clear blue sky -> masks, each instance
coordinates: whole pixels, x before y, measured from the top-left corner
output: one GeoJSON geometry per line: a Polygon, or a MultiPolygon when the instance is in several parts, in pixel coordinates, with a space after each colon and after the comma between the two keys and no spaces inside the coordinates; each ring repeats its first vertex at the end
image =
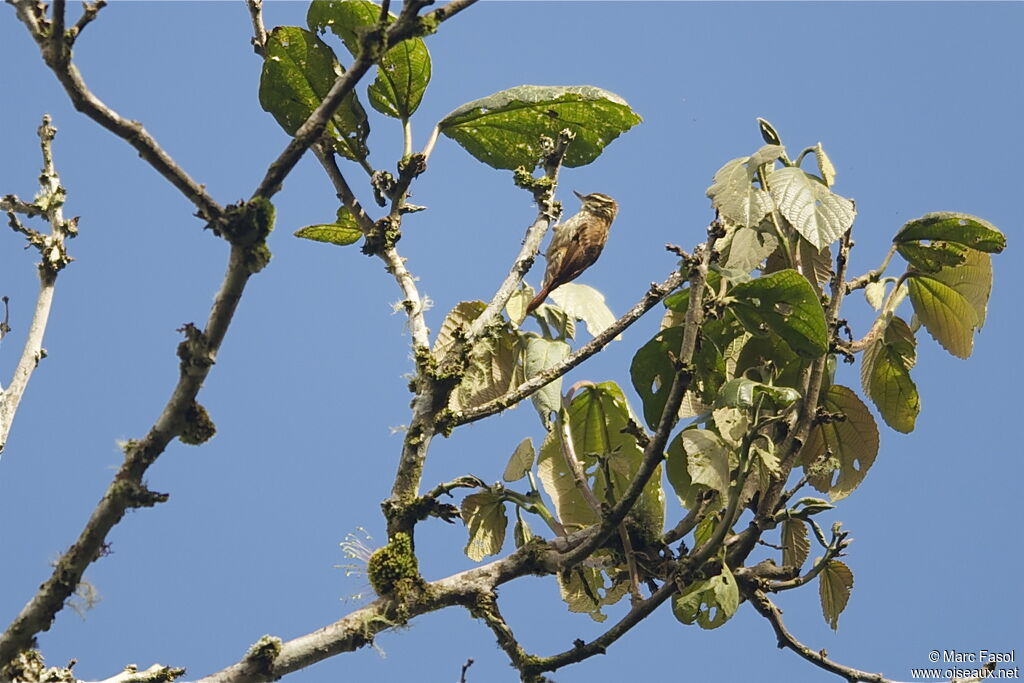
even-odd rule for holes
{"type": "MultiPolygon", "coordinates": [[[[719,165],[760,146],[755,116],[769,118],[794,153],[821,140],[838,169],[837,191],[858,201],[853,273],[875,267],[902,222],[935,209],[979,214],[1008,233],[1009,250],[995,259],[995,289],[973,359],[957,361],[922,332],[915,378],[924,399],[916,432],[907,437],[882,427],[882,451],[865,484],[824,521],[841,520],[856,539],[847,560],[856,575],[853,596],[835,635],[822,620],[815,586],[779,597],[788,625],[804,642],[851,666],[906,681],[934,649],[1007,651],[1024,658],[1021,587],[1014,570],[1021,566],[1019,347],[1024,244],[1020,242],[1022,3],[485,3],[454,18],[429,40],[435,76],[413,125],[418,148],[437,119],[468,100],[522,83],[596,85],[620,94],[645,118],[592,165],[563,174],[563,198],[569,189],[614,194],[622,208],[606,252],[582,281],[600,288],[619,314],[675,265],[663,244],[694,245],[711,215],[704,192],[719,165]]],[[[169,503],[130,514],[111,534],[112,553],[86,572],[104,600],[83,619],[68,610],[39,641],[52,666],[76,657],[81,678],[107,678],[128,663],[186,666],[191,679],[232,664],[265,632],[290,639],[338,619],[351,608],[342,598],[369,588],[333,566],[345,562],[337,543],[360,526],[384,541],[379,503],[388,493],[402,438],[390,429],[408,421],[409,336],[390,306],[402,297],[377,259],[291,237],[293,230],[334,216],[334,195],[311,157],[304,159],[279,196],[272,265],[254,278],[200,399],[217,423],[218,435],[201,449],[174,443],[148,474],[149,486],[172,495],[169,503]]],[[[31,383],[0,466],[0,624],[7,625],[49,571],[49,563],[75,538],[120,461],[116,440],[142,436],[158,414],[177,377],[176,327],[204,320],[224,268],[226,245],[201,229],[192,207],[125,144],[73,110],[10,6],[0,6],[0,192],[32,197],[39,165],[35,128],[46,111],[59,127],[55,157],[82,235],[70,245],[76,260],[61,276],[46,344],[49,354],[31,383]]],[[[123,114],[142,121],[172,156],[222,204],[248,197],[287,138],[255,99],[261,63],[251,50],[249,18],[242,3],[115,2],[83,33],[75,59],[95,93],[123,114]]],[[[412,200],[431,209],[409,218],[400,249],[434,305],[432,328],[456,301],[490,297],[535,211],[507,173],[490,170],[443,138],[412,200]]],[[[667,681],[827,680],[830,676],[777,647],[769,625],[745,605],[727,626],[711,632],[681,626],[665,608],[602,656],[557,674],[558,681],[613,681],[640,671],[667,681]]],[[[471,682],[515,680],[488,629],[453,608],[377,640],[386,657],[369,648],[322,663],[289,680],[453,681],[469,656],[471,682]]],[[[424,480],[428,485],[466,473],[497,481],[512,448],[523,436],[543,436],[532,409],[525,407],[437,440],[424,480]]],[[[602,630],[585,616],[567,614],[553,580],[529,578],[501,590],[505,614],[529,651],[550,655],[602,630]]],[[[0,294],[10,295],[13,332],[0,348],[0,376],[10,377],[35,294],[34,256],[11,231],[0,233],[0,294]]],[[[418,531],[424,576],[432,580],[467,567],[464,528],[431,521],[418,531]]],[[[619,381],[639,407],[628,381],[628,361],[657,326],[654,315],[572,378],[619,381]]],[[[401,142],[397,123],[376,117],[370,144],[374,165],[391,169],[401,142]]],[[[267,25],[304,25],[305,2],[269,2],[267,25]]],[[[856,329],[865,330],[867,306],[856,296],[848,313],[856,329]]],[[[840,380],[858,387],[854,369],[840,380]]]]}

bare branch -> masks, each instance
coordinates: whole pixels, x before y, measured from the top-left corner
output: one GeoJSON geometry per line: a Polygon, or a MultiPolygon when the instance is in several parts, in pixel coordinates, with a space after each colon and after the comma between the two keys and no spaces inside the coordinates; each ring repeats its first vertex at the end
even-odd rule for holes
{"type": "MultiPolygon", "coordinates": [[[[220,216],[223,210],[206,192],[204,187],[193,180],[160,146],[138,121],[124,119],[89,90],[76,66],[71,61],[70,44],[63,34],[50,36],[41,26],[33,10],[36,3],[31,0],[6,0],[15,6],[18,16],[27,27],[40,48],[44,60],[60,81],[76,109],[84,113],[102,126],[127,142],[138,151],[139,155],[177,188],[197,207],[202,218],[212,220],[220,216]]],[[[63,27],[63,13],[55,2],[55,25],[59,22],[63,27]]],[[[93,18],[98,8],[94,5],[93,18]]]]}
{"type": "Polygon", "coordinates": [[[864,681],[870,683],[893,683],[881,674],[865,672],[839,664],[829,659],[825,650],[814,651],[796,639],[786,628],[781,617],[781,610],[773,603],[767,597],[762,591],[745,586],[743,593],[758,612],[770,622],[776,634],[779,648],[788,648],[808,661],[825,670],[842,677],[851,682],[858,681],[864,681]]]}
{"type": "Polygon", "coordinates": [[[265,56],[265,48],[268,35],[264,23],[262,9],[263,11],[263,0],[246,0],[246,4],[250,14],[254,34],[251,40],[255,53],[261,56],[265,56]]]}
{"type": "Polygon", "coordinates": [[[201,332],[191,327],[190,338],[178,349],[183,361],[179,380],[162,412],[143,440],[129,442],[125,447],[125,460],[76,541],[57,561],[53,572],[0,637],[0,670],[20,651],[30,646],[36,634],[49,628],[54,618],[78,585],[86,568],[104,554],[107,535],[130,508],[147,507],[166,501],[167,495],[149,491],[143,483],[144,474],[170,442],[187,426],[187,416],[196,408],[195,398],[216,358],[217,352],[229,326],[245,286],[251,274],[244,248],[232,246],[227,272],[215,299],[205,330],[201,332]]]}

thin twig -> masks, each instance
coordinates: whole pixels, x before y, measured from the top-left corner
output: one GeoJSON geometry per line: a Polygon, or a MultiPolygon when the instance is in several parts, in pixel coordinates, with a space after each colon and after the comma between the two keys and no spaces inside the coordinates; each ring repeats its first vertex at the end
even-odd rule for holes
{"type": "Polygon", "coordinates": [[[786,628],[782,620],[781,611],[761,590],[748,588],[745,592],[747,598],[758,612],[770,622],[776,634],[779,648],[788,648],[808,661],[825,670],[840,676],[851,682],[858,681],[864,681],[870,683],[893,683],[881,674],[862,671],[839,664],[828,658],[826,650],[815,651],[797,640],[786,628]]]}

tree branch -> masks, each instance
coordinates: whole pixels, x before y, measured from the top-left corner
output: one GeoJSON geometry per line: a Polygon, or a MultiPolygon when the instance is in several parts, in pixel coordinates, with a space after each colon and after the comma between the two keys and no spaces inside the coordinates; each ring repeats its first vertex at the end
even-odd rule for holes
{"type": "MultiPolygon", "coordinates": [[[[66,36],[54,34],[52,40],[49,34],[41,25],[33,11],[37,3],[32,0],[5,0],[15,7],[18,16],[26,26],[39,47],[44,61],[55,74],[70,98],[74,107],[134,147],[141,157],[184,194],[186,198],[198,208],[200,217],[210,221],[222,215],[222,209],[206,192],[204,187],[193,180],[160,146],[138,121],[124,119],[89,90],[76,66],[72,63],[69,40],[66,36]]],[[[63,4],[54,3],[54,25],[63,26],[63,4]]],[[[97,4],[94,11],[83,16],[93,18],[101,5],[97,4]]],[[[88,21],[83,21],[77,28],[81,30],[88,21]]]]}
{"type": "Polygon", "coordinates": [[[457,413],[454,417],[454,424],[458,425],[470,423],[500,412],[518,403],[556,379],[562,376],[599,351],[668,295],[686,281],[686,277],[676,269],[661,283],[652,285],[644,297],[628,311],[600,334],[559,363],[536,375],[505,395],[476,407],[457,413]]]}
{"type": "Polygon", "coordinates": [[[49,629],[56,615],[77,587],[86,568],[105,553],[107,535],[130,508],[149,507],[167,500],[168,496],[148,490],[143,483],[144,474],[166,447],[187,426],[187,417],[197,406],[195,398],[213,363],[251,273],[244,248],[232,246],[227,272],[215,299],[205,330],[201,332],[190,326],[186,327],[187,339],[178,350],[183,360],[179,380],[159,417],[142,441],[130,441],[125,447],[125,460],[86,524],[78,539],[56,562],[54,571],[0,637],[0,670],[20,652],[31,646],[36,634],[49,629]]]}
{"type": "Polygon", "coordinates": [[[39,177],[40,195],[33,204],[27,205],[11,195],[0,200],[0,206],[9,211],[12,227],[20,226],[13,211],[18,210],[29,215],[42,214],[50,224],[50,233],[45,235],[21,226],[21,231],[28,236],[30,244],[38,249],[41,259],[38,268],[40,284],[33,315],[20,358],[6,391],[0,386],[0,454],[2,454],[20,402],[35,369],[45,354],[42,345],[52,305],[57,274],[71,260],[65,249],[65,238],[75,237],[77,218],[66,222],[62,214],[65,194],[53,162],[52,143],[57,130],[52,125],[49,115],[45,115],[38,130],[43,161],[42,171],[39,177]]]}

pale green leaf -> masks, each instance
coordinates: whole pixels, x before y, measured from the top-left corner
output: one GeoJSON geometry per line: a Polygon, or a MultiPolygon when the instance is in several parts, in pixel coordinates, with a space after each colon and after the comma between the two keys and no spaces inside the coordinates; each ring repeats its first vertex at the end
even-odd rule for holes
{"type": "Polygon", "coordinates": [[[782,557],[783,566],[800,569],[808,557],[810,546],[807,526],[803,519],[796,518],[789,518],[782,523],[781,539],[783,548],[782,557]]]}
{"type": "Polygon", "coordinates": [[[514,527],[514,543],[517,548],[521,548],[534,538],[534,535],[528,524],[523,518],[521,508],[516,506],[516,523],[514,527]]]}
{"type": "Polygon", "coordinates": [[[738,226],[756,227],[772,208],[772,201],[768,192],[752,183],[757,168],[749,165],[751,157],[741,157],[728,162],[715,174],[713,184],[707,189],[706,194],[711,200],[712,204],[728,222],[738,226]]]}
{"type": "Polygon", "coordinates": [[[819,574],[819,592],[824,619],[834,631],[838,629],[838,618],[848,603],[854,581],[852,572],[847,565],[838,560],[831,560],[819,574]]]}
{"type": "Polygon", "coordinates": [[[443,321],[433,348],[433,354],[436,359],[441,360],[459,339],[464,338],[465,333],[469,326],[486,308],[486,303],[481,301],[465,301],[458,304],[449,312],[443,321]]]}
{"type": "Polygon", "coordinates": [[[687,429],[680,434],[681,443],[687,458],[687,469],[691,482],[717,491],[724,496],[728,490],[730,482],[729,450],[717,434],[708,430],[696,429],[687,429]]]}
{"type": "Polygon", "coordinates": [[[731,234],[728,251],[728,256],[725,262],[726,268],[749,272],[760,267],[763,263],[778,247],[778,240],[771,234],[753,228],[737,227],[731,234]]]}
{"type": "Polygon", "coordinates": [[[578,320],[584,321],[591,336],[597,336],[617,320],[605,302],[605,297],[598,290],[586,285],[575,283],[566,283],[557,288],[551,293],[550,298],[569,315],[578,320]]]}
{"type": "Polygon", "coordinates": [[[440,132],[453,139],[477,159],[495,168],[513,170],[518,167],[534,168],[542,155],[541,136],[555,140],[562,129],[571,129],[576,135],[565,156],[564,165],[570,167],[586,165],[598,157],[606,145],[642,121],[625,100],[610,92],[591,86],[546,86],[524,85],[499,92],[463,105],[444,117],[438,125],[440,132]]]}
{"type": "Polygon", "coordinates": [[[507,393],[516,374],[521,353],[521,343],[519,335],[512,330],[509,323],[504,322],[493,327],[487,336],[477,340],[468,358],[468,362],[460,383],[452,393],[449,404],[452,410],[459,411],[474,407],[498,398],[507,393]]]}
{"type": "Polygon", "coordinates": [[[503,480],[510,483],[522,479],[532,468],[535,458],[535,452],[532,439],[528,437],[522,440],[514,451],[507,464],[503,474],[503,480]]]}
{"type": "Polygon", "coordinates": [[[864,294],[867,301],[876,311],[881,309],[884,301],[886,290],[886,285],[884,281],[869,282],[864,289],[864,294]]]}
{"type": "Polygon", "coordinates": [[[679,621],[685,624],[698,623],[703,629],[713,629],[725,624],[735,613],[739,604],[739,591],[734,576],[728,567],[723,565],[719,575],[690,584],[672,598],[673,613],[679,621]]]}
{"type": "Polygon", "coordinates": [[[816,248],[820,249],[836,241],[852,225],[856,212],[852,201],[834,193],[823,183],[797,167],[787,167],[774,171],[769,178],[769,190],[780,212],[800,234],[816,248]]]}
{"type": "Polygon", "coordinates": [[[992,282],[991,256],[970,249],[963,264],[955,267],[945,267],[934,273],[911,273],[907,280],[910,297],[915,312],[928,331],[947,351],[960,358],[969,358],[973,349],[973,333],[984,324],[992,282]]]}
{"type": "MultiPolygon", "coordinates": [[[[527,336],[523,356],[524,378],[528,380],[564,360],[569,354],[571,350],[566,342],[558,340],[550,340],[532,334],[527,336]]],[[[562,378],[559,377],[546,385],[532,395],[532,401],[546,429],[550,421],[550,414],[559,410],[561,406],[561,396],[562,378]]]]}
{"type": "Polygon", "coordinates": [[[898,317],[893,317],[882,335],[865,350],[861,360],[861,380],[864,391],[872,399],[886,423],[898,432],[907,433],[913,430],[917,416],[920,411],[920,400],[916,386],[910,376],[910,370],[916,362],[916,340],[907,323],[898,317]]]}
{"type": "Polygon", "coordinates": [[[526,308],[535,295],[535,291],[527,284],[523,283],[522,287],[513,293],[506,304],[505,309],[511,322],[517,326],[521,325],[526,316],[526,308]]]}
{"type": "Polygon", "coordinates": [[[461,516],[469,531],[469,540],[465,549],[466,554],[470,559],[480,562],[484,557],[499,553],[504,543],[507,521],[503,499],[497,494],[490,492],[482,492],[466,496],[461,505],[461,516]]]}
{"type": "Polygon", "coordinates": [[[876,458],[879,448],[879,436],[877,426],[869,410],[851,389],[840,385],[831,385],[820,401],[821,408],[835,415],[840,419],[819,423],[812,430],[805,448],[804,463],[810,474],[809,481],[819,491],[827,493],[834,502],[846,497],[861,483],[876,458]],[[817,470],[811,471],[812,463],[829,452],[837,463],[837,467],[823,472],[817,470]]]}
{"type": "Polygon", "coordinates": [[[749,428],[749,420],[745,412],[732,407],[720,407],[713,410],[714,422],[722,439],[729,445],[735,448],[739,447],[749,428]]]}
{"type": "Polygon", "coordinates": [[[566,572],[557,574],[561,596],[571,612],[588,614],[594,621],[603,622],[608,618],[601,610],[603,606],[615,604],[627,594],[629,586],[628,572],[624,570],[615,573],[614,578],[600,568],[579,565],[566,572]]]}

